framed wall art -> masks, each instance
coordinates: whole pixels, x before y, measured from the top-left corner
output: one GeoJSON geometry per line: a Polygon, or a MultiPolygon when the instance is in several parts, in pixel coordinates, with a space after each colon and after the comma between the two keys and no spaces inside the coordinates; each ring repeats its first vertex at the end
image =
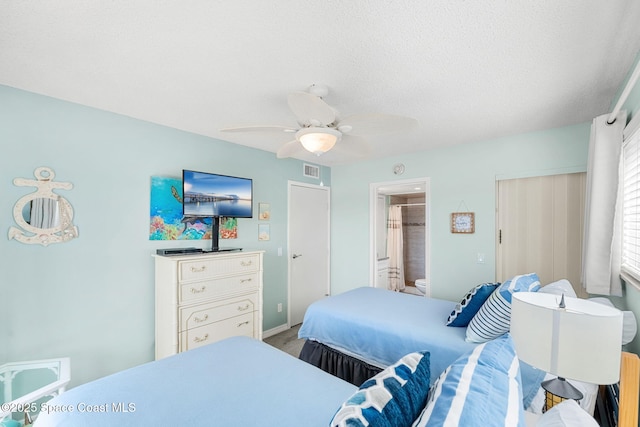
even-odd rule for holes
{"type": "Polygon", "coordinates": [[[451,214],[451,233],[461,233],[470,234],[475,232],[475,216],[473,212],[455,212],[451,214]]]}
{"type": "Polygon", "coordinates": [[[262,241],[266,241],[270,240],[270,225],[268,224],[259,224],[258,233],[258,240],[262,241]]]}
{"type": "Polygon", "coordinates": [[[151,178],[149,240],[194,240],[211,239],[212,227],[211,218],[183,218],[182,182],[180,178],[153,176],[151,178]]]}
{"type": "Polygon", "coordinates": [[[270,218],[270,204],[268,203],[259,203],[259,220],[269,220],[270,218]]]}

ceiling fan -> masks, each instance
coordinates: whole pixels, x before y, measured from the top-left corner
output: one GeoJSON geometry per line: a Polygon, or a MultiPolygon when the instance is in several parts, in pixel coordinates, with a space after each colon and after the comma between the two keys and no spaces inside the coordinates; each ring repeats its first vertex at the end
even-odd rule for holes
{"type": "Polygon", "coordinates": [[[295,138],[283,144],[277,151],[277,158],[291,157],[305,150],[319,156],[332,149],[353,155],[363,157],[369,152],[369,146],[364,136],[374,135],[410,129],[417,126],[417,121],[412,118],[402,116],[382,114],[369,114],[353,115],[340,119],[335,109],[327,104],[322,98],[328,93],[328,88],[323,85],[314,84],[310,86],[307,92],[299,91],[288,94],[288,104],[296,119],[299,127],[275,126],[252,126],[220,129],[225,132],[278,131],[295,134],[295,138]]]}

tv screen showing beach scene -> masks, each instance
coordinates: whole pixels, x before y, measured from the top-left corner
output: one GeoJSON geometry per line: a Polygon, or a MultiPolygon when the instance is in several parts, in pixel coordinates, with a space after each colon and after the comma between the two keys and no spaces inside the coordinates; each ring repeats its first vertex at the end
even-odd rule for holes
{"type": "Polygon", "coordinates": [[[221,217],[252,218],[252,179],[187,170],[183,170],[183,217],[221,217]]]}

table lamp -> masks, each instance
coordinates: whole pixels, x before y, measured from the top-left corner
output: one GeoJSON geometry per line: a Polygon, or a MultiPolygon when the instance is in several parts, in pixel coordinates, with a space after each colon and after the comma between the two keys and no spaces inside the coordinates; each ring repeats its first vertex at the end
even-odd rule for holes
{"type": "Polygon", "coordinates": [[[623,316],[622,312],[615,308],[582,299],[551,294],[532,292],[518,292],[513,294],[510,331],[519,359],[533,366],[558,377],[541,383],[545,393],[544,411],[566,399],[580,400],[583,396],[567,379],[596,384],[612,384],[619,381],[623,316]]]}

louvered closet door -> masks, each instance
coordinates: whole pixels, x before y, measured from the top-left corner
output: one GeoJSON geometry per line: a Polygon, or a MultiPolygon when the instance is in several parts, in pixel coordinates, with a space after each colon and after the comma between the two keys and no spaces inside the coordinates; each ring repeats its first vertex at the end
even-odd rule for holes
{"type": "Polygon", "coordinates": [[[579,296],[586,296],[580,285],[584,213],[586,173],[567,174],[497,181],[497,227],[498,231],[497,260],[497,281],[504,281],[515,275],[532,272],[537,272],[543,285],[564,278],[569,280],[579,296]]]}

